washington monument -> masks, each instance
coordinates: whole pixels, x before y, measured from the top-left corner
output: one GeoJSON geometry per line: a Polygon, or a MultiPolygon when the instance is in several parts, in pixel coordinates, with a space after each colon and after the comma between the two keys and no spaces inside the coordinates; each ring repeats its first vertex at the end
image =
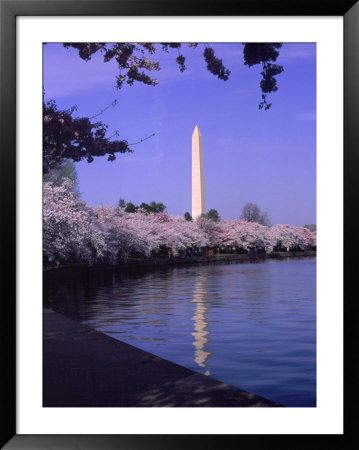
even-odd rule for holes
{"type": "Polygon", "coordinates": [[[196,126],[192,135],[192,217],[195,221],[202,213],[206,213],[206,195],[205,191],[204,168],[203,157],[202,136],[197,125],[196,126]]]}

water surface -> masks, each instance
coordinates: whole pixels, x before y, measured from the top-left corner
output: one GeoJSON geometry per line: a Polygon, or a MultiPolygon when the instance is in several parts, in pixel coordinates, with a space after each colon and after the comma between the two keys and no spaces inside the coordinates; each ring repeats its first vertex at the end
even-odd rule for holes
{"type": "Polygon", "coordinates": [[[46,285],[44,291],[45,304],[102,332],[184,366],[287,406],[316,406],[316,262],[314,257],[277,260],[263,260],[253,263],[244,263],[174,266],[148,271],[95,275],[91,280],[75,279],[46,285]]]}

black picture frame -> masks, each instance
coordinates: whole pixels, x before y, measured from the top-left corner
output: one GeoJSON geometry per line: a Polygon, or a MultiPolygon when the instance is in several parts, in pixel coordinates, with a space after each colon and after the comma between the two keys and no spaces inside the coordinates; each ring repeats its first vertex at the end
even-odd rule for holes
{"type": "Polygon", "coordinates": [[[86,0],[0,0],[1,99],[0,105],[0,187],[3,214],[1,247],[4,264],[1,271],[2,281],[1,320],[1,358],[2,364],[1,405],[3,416],[1,423],[1,448],[14,449],[70,449],[74,448],[93,449],[164,449],[203,448],[208,446],[208,439],[214,448],[226,448],[240,445],[244,448],[260,445],[266,448],[286,448],[291,441],[301,447],[321,444],[325,440],[326,448],[350,448],[349,443],[355,434],[356,416],[349,411],[351,405],[356,405],[357,396],[354,381],[358,379],[356,366],[357,358],[356,303],[354,283],[356,276],[356,265],[352,258],[357,247],[356,214],[359,161],[358,141],[359,126],[359,3],[355,0],[344,0],[333,2],[306,0],[299,2],[255,0],[211,2],[179,0],[86,0]],[[65,16],[155,16],[159,15],[182,16],[342,16],[344,20],[344,228],[346,238],[344,242],[344,281],[347,294],[352,293],[344,302],[345,341],[344,356],[345,389],[344,394],[344,435],[158,435],[16,435],[16,428],[16,114],[16,16],[65,16]]]}

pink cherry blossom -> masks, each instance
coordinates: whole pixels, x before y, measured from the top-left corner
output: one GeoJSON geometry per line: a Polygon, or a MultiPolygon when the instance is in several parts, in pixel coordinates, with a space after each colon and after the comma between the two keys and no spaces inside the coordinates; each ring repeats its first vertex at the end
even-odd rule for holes
{"type": "Polygon", "coordinates": [[[80,200],[74,189],[72,180],[66,179],[61,186],[55,186],[48,182],[43,184],[43,250],[46,261],[84,261],[88,263],[102,260],[114,263],[120,259],[126,261],[132,253],[144,257],[157,256],[160,252],[176,256],[186,249],[198,249],[216,246],[220,247],[235,246],[244,250],[250,247],[264,248],[269,253],[277,246],[292,248],[306,249],[316,245],[316,233],[310,231],[306,228],[289,225],[277,225],[270,227],[241,220],[230,220],[215,222],[203,217],[195,221],[187,221],[182,217],[173,217],[165,213],[149,213],[141,209],[134,213],[128,213],[122,208],[110,206],[90,207],[80,200]]]}

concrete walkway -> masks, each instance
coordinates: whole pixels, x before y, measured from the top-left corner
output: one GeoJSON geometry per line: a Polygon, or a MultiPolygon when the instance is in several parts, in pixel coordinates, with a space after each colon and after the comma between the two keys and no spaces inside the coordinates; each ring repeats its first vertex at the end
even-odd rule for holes
{"type": "Polygon", "coordinates": [[[94,330],[49,309],[44,309],[43,324],[43,407],[220,407],[271,407],[282,406],[263,398],[220,382],[122,342],[94,330]]]}

